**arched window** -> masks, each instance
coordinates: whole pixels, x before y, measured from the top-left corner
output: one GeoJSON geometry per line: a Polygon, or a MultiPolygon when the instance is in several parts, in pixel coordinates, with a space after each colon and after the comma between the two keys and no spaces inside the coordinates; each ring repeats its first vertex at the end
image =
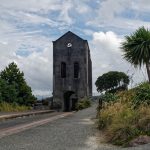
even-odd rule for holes
{"type": "Polygon", "coordinates": [[[74,78],[79,78],[79,64],[80,63],[76,62],[74,64],[74,78]]]}
{"type": "Polygon", "coordinates": [[[61,62],[61,76],[62,78],[66,78],[66,63],[65,62],[61,62]]]}

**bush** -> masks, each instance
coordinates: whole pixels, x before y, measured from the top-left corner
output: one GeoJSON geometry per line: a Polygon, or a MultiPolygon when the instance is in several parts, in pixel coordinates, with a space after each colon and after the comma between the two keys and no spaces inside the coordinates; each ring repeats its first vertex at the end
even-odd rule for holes
{"type": "MultiPolygon", "coordinates": [[[[102,95],[99,97],[99,104],[97,108],[97,115],[96,116],[98,117],[100,111],[105,104],[105,103],[109,103],[112,102],[112,103],[116,101],[118,98],[118,96],[114,94],[110,93],[106,93],[102,95]]],[[[103,123],[102,122],[102,124],[103,124],[103,123]]]]}
{"type": "Polygon", "coordinates": [[[87,108],[91,106],[91,101],[86,97],[80,100],[79,101],[76,106],[77,111],[78,110],[81,110],[87,108]]]}
{"type": "Polygon", "coordinates": [[[134,89],[135,91],[135,95],[133,99],[134,106],[137,107],[141,104],[143,104],[150,105],[150,84],[145,82],[145,83],[140,84],[139,86],[134,89]]]}
{"type": "Polygon", "coordinates": [[[150,137],[150,117],[149,100],[148,102],[149,94],[149,85],[142,84],[136,88],[128,91],[121,92],[116,95],[117,99],[116,100],[112,102],[113,101],[108,100],[108,102],[104,103],[102,108],[98,116],[98,125],[99,129],[104,130],[106,141],[114,144],[121,145],[127,145],[130,140],[140,135],[149,135],[150,137]],[[138,104],[138,107],[134,107],[137,106],[138,104]],[[137,98],[137,99],[134,98],[138,97],[137,98]]]}
{"type": "Polygon", "coordinates": [[[101,100],[103,101],[101,102],[112,102],[117,100],[118,96],[114,94],[110,93],[107,93],[102,95],[98,98],[101,100]]]}

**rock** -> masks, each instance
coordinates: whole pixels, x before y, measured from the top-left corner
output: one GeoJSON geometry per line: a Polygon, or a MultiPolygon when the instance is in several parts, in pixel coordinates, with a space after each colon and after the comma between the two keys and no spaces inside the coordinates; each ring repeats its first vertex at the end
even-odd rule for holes
{"type": "Polygon", "coordinates": [[[144,135],[142,135],[130,141],[129,146],[134,146],[132,147],[139,145],[150,143],[150,136],[144,135]]]}

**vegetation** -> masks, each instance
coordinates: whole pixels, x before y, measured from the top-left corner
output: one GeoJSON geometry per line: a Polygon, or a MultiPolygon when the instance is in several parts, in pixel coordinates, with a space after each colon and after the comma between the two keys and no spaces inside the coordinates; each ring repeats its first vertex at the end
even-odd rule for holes
{"type": "Polygon", "coordinates": [[[76,106],[77,111],[78,110],[81,110],[87,108],[91,106],[91,100],[89,98],[85,97],[79,101],[76,106]]]}
{"type": "Polygon", "coordinates": [[[114,94],[110,93],[104,93],[106,94],[102,94],[99,98],[101,101],[106,102],[112,102],[117,100],[118,96],[114,94]]]}
{"type": "Polygon", "coordinates": [[[34,104],[36,99],[32,94],[31,88],[28,86],[24,78],[24,73],[20,71],[17,67],[17,66],[14,62],[10,64],[0,73],[0,103],[4,104],[4,106],[6,105],[13,104],[12,108],[13,107],[14,109],[14,103],[18,105],[32,106],[32,104],[34,104]],[[2,103],[5,102],[7,103],[2,103]],[[8,103],[10,104],[5,104],[8,103]]]}
{"type": "Polygon", "coordinates": [[[125,59],[136,67],[141,67],[142,65],[146,65],[149,81],[150,83],[150,32],[149,30],[144,28],[145,27],[140,27],[139,29],[134,32],[134,33],[129,36],[127,36],[125,37],[125,41],[123,42],[121,47],[124,53],[124,57],[125,59]]]}
{"type": "Polygon", "coordinates": [[[118,88],[122,87],[126,88],[129,83],[129,78],[124,75],[120,77],[109,72],[99,77],[96,82],[97,89],[100,93],[106,91],[106,93],[100,97],[101,102],[97,109],[98,113],[97,115],[98,119],[98,125],[99,129],[103,130],[105,134],[105,138],[107,142],[110,142],[114,144],[121,145],[127,145],[133,139],[141,135],[146,135],[150,136],[150,78],[150,31],[142,27],[129,36],[125,36],[125,40],[122,44],[121,47],[124,53],[123,55],[126,60],[136,67],[140,67],[140,68],[144,65],[146,65],[147,72],[149,81],[149,83],[143,83],[133,89],[122,91],[118,90],[118,88]],[[122,85],[119,84],[122,83],[122,85]]]}
{"type": "Polygon", "coordinates": [[[137,87],[133,89],[127,91],[123,91],[118,93],[113,96],[107,97],[109,99],[103,103],[102,108],[98,113],[98,125],[99,129],[103,130],[105,134],[105,138],[107,142],[110,142],[114,144],[121,145],[128,145],[129,141],[136,137],[140,135],[146,135],[150,136],[150,108],[149,110],[150,104],[150,84],[148,83],[144,83],[142,84],[141,84],[137,87]]]}
{"type": "Polygon", "coordinates": [[[116,91],[123,90],[127,89],[127,87],[129,83],[129,78],[125,73],[116,71],[111,71],[107,73],[106,73],[101,76],[98,77],[95,83],[98,92],[102,92],[107,91],[105,92],[115,93],[116,91]]]}
{"type": "Polygon", "coordinates": [[[145,82],[146,83],[141,84],[136,88],[134,90],[134,94],[135,92],[133,99],[133,103],[135,107],[137,107],[141,105],[142,104],[146,105],[150,105],[150,84],[149,84],[145,82]]]}
{"type": "Polygon", "coordinates": [[[23,105],[21,106],[15,103],[11,103],[1,102],[0,105],[0,111],[9,112],[16,112],[29,110],[32,108],[29,106],[25,106],[23,105]]]}

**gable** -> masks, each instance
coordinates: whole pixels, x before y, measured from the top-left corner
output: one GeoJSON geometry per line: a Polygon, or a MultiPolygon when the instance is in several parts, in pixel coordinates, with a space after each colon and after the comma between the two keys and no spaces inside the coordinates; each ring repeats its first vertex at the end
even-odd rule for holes
{"type": "Polygon", "coordinates": [[[63,55],[60,53],[64,53],[64,55],[67,55],[68,51],[68,47],[71,51],[73,55],[74,53],[76,56],[76,53],[84,53],[87,49],[87,40],[85,40],[81,38],[72,32],[70,31],[69,31],[63,35],[55,41],[53,41],[53,53],[63,55]]]}
{"type": "Polygon", "coordinates": [[[73,40],[71,39],[83,41],[85,40],[83,39],[77,35],[70,31],[69,31],[63,35],[55,41],[53,42],[58,42],[61,41],[59,42],[64,41],[73,40]]]}

